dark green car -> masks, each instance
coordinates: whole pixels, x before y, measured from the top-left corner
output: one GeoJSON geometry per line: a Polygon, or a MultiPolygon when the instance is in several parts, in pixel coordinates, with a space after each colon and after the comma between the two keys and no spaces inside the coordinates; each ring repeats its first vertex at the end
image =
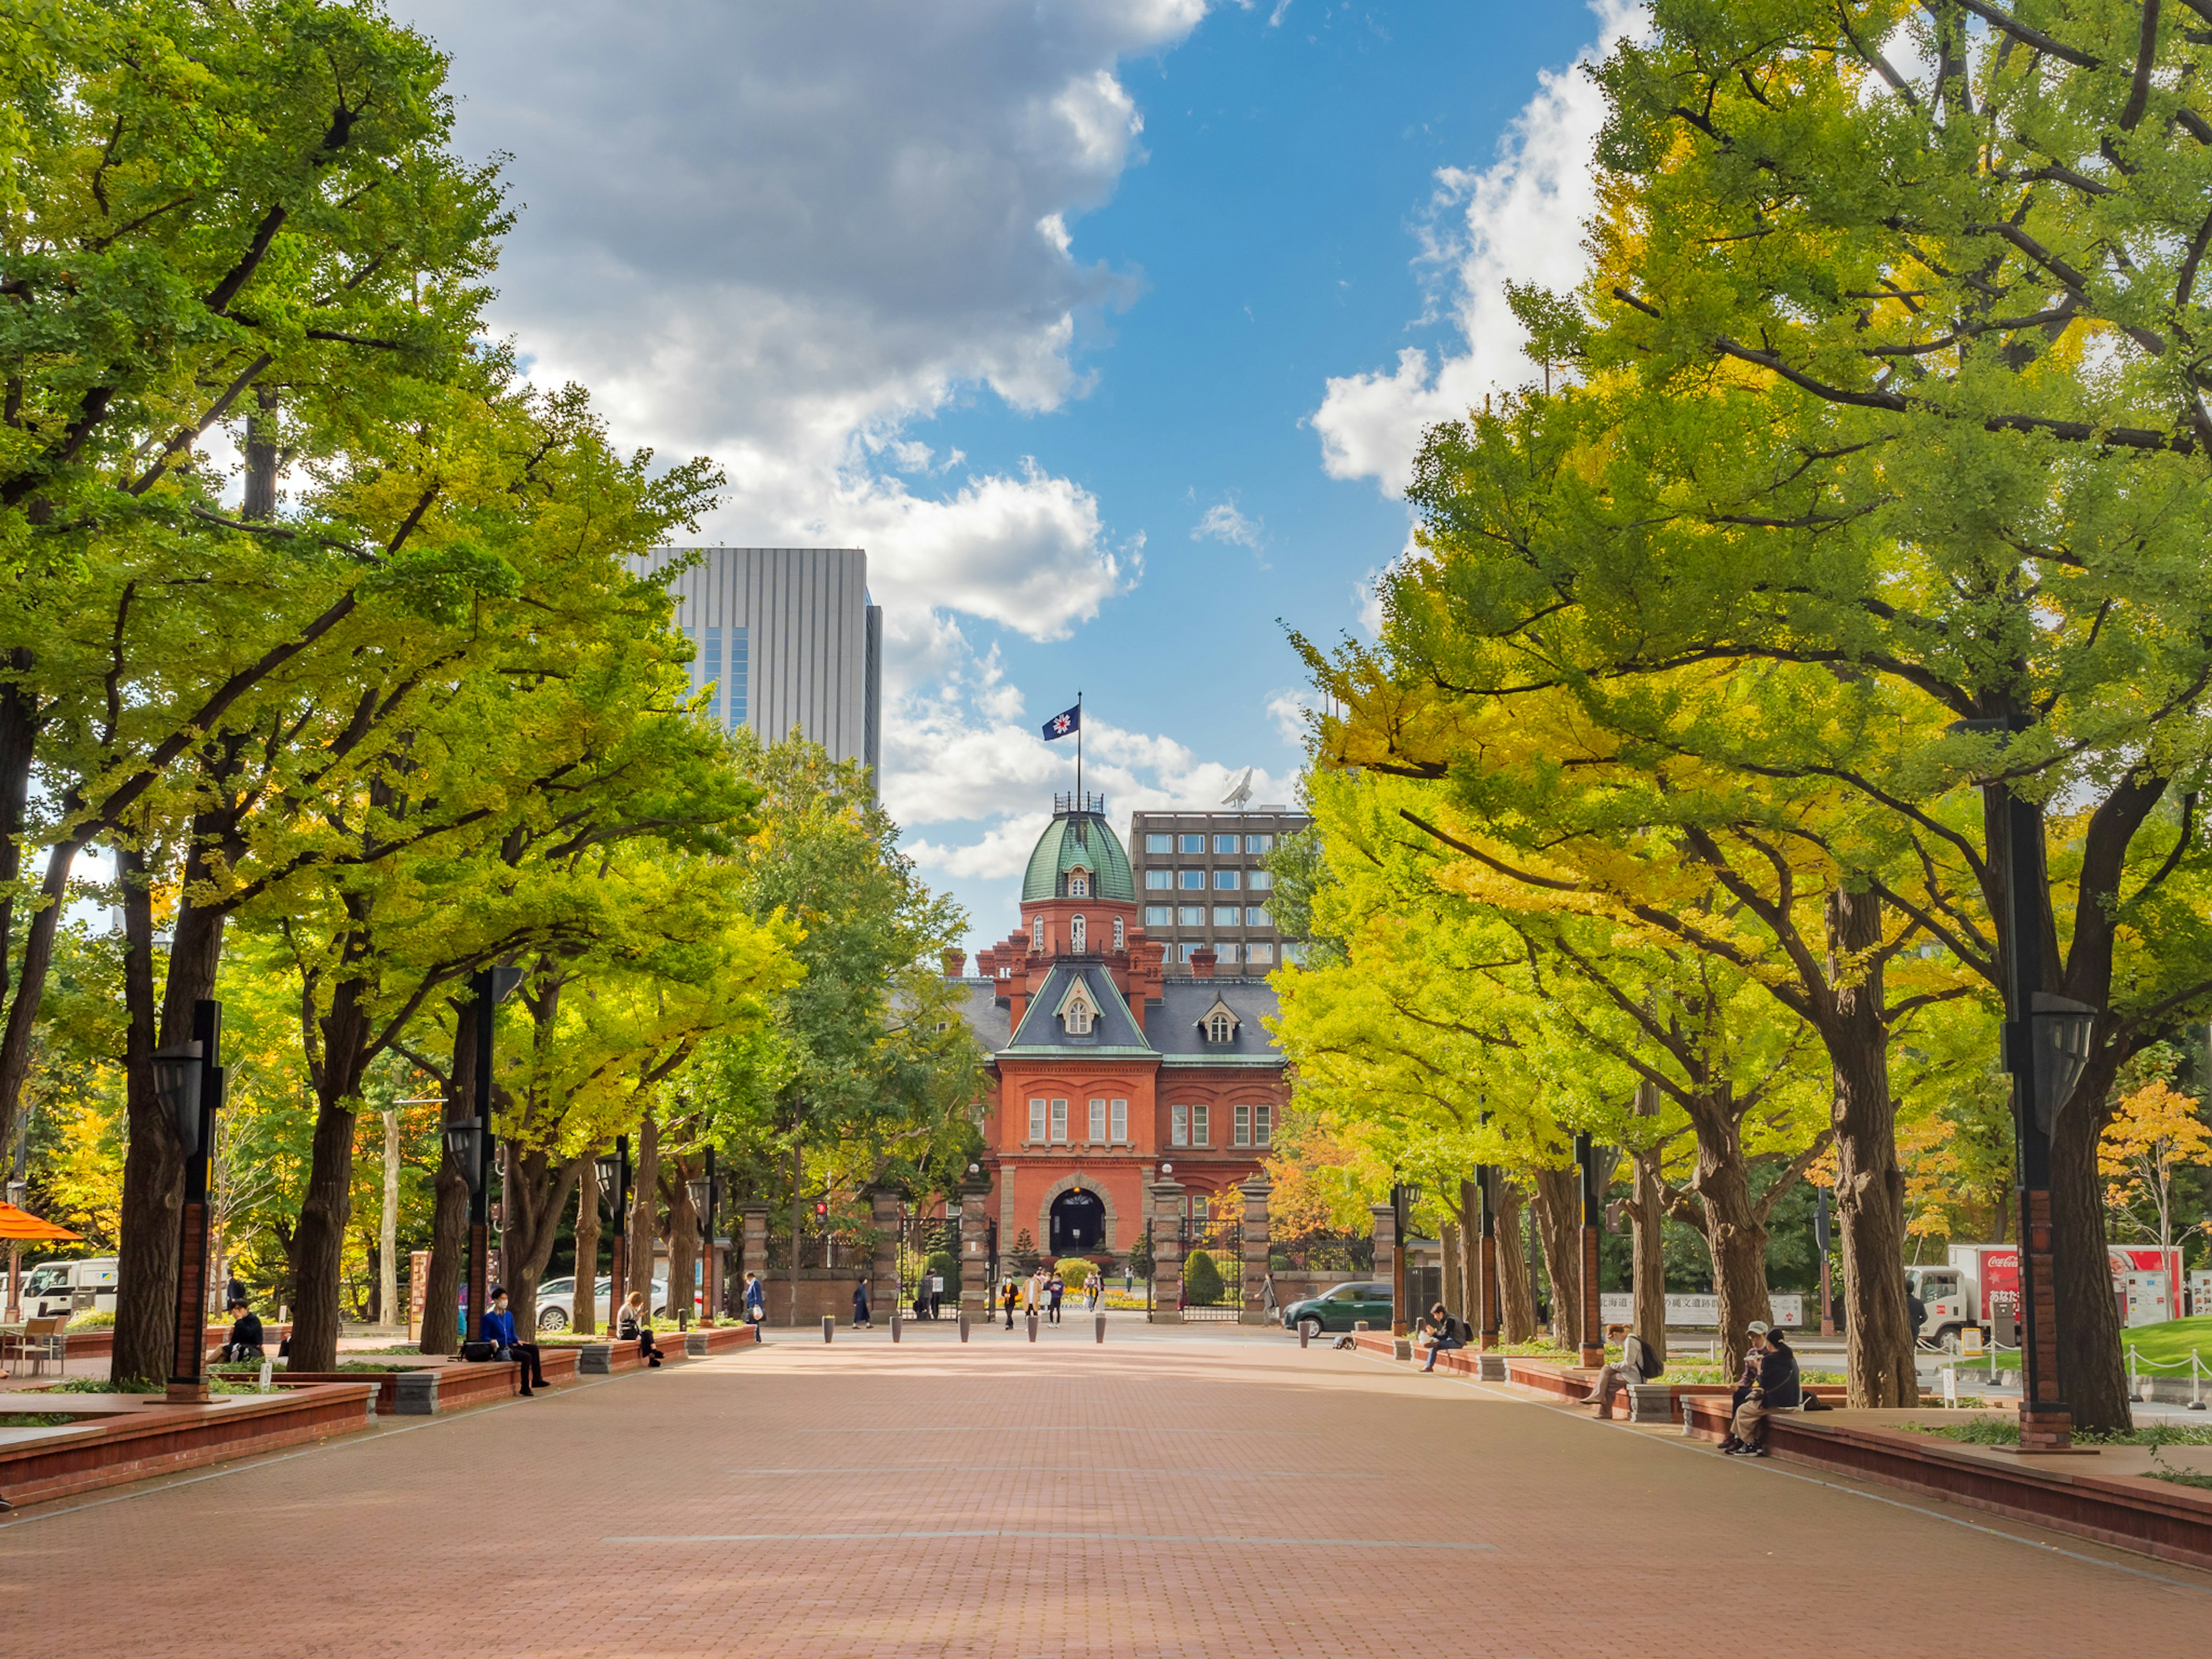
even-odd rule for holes
{"type": "Polygon", "coordinates": [[[1284,1309],[1282,1317],[1285,1328],[1295,1330],[1305,1326],[1313,1336],[1327,1332],[1350,1332],[1357,1322],[1366,1322],[1370,1329],[1389,1331],[1393,1317],[1392,1288],[1388,1282],[1356,1281],[1335,1286],[1322,1295],[1289,1304],[1284,1309]]]}

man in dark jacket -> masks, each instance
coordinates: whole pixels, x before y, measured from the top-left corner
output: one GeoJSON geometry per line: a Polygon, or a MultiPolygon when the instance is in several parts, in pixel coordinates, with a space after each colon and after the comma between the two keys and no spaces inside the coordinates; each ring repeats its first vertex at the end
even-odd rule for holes
{"type": "Polygon", "coordinates": [[[261,1323],[243,1296],[234,1296],[228,1305],[234,1322],[219,1358],[224,1360],[258,1359],[264,1357],[264,1333],[261,1323]]]}
{"type": "Polygon", "coordinates": [[[1736,1413],[1732,1427],[1736,1446],[1724,1449],[1731,1455],[1768,1456],[1765,1443],[1768,1416],[1773,1411],[1798,1409],[1802,1402],[1797,1359],[1778,1330],[1770,1328],[1763,1334],[1759,1383],[1736,1413]]]}
{"type": "Polygon", "coordinates": [[[543,1371],[540,1351],[538,1345],[520,1343],[504,1287],[493,1287],[489,1305],[481,1320],[480,1340],[494,1345],[496,1357],[520,1361],[520,1392],[522,1397],[532,1397],[532,1383],[540,1389],[547,1386],[543,1371]]]}

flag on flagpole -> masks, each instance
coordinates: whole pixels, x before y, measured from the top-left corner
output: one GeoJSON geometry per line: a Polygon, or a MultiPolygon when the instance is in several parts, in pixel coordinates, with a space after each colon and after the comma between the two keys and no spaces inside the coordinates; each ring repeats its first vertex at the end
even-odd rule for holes
{"type": "Polygon", "coordinates": [[[1043,722],[1042,731],[1044,739],[1050,741],[1080,731],[1081,707],[1079,703],[1043,722]]]}

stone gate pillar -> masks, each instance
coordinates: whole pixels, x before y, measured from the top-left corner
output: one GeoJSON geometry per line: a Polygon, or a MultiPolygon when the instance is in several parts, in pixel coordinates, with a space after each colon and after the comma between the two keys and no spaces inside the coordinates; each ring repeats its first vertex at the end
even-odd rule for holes
{"type": "Polygon", "coordinates": [[[1269,1269],[1269,1201],[1273,1184],[1263,1176],[1256,1176],[1239,1184],[1243,1203],[1243,1303],[1238,1319],[1243,1324],[1266,1324],[1271,1317],[1266,1304],[1266,1287],[1269,1269]]]}
{"type": "Polygon", "coordinates": [[[1154,1182],[1149,1188],[1149,1207],[1152,1219],[1152,1249],[1153,1259],[1153,1322],[1176,1324],[1182,1322],[1182,1308],[1183,1255],[1184,1187],[1170,1178],[1154,1182]]]}
{"type": "Polygon", "coordinates": [[[902,1220],[902,1205],[896,1191],[879,1187],[870,1189],[871,1222],[876,1236],[871,1267],[870,1296],[872,1318],[879,1317],[887,1322],[897,1310],[901,1297],[898,1265],[902,1220]]]}
{"type": "Polygon", "coordinates": [[[739,1206],[741,1258],[741,1271],[758,1275],[765,1287],[767,1273],[769,1208],[763,1204],[739,1206]]]}
{"type": "Polygon", "coordinates": [[[1374,1231],[1374,1268],[1376,1274],[1389,1273],[1393,1290],[1393,1334],[1405,1334],[1410,1328],[1407,1320],[1407,1287],[1396,1230],[1395,1208],[1389,1205],[1370,1206],[1374,1231]]]}
{"type": "Polygon", "coordinates": [[[990,1180],[977,1169],[960,1189],[960,1302],[962,1311],[974,1322],[988,1322],[990,1317],[990,1297],[994,1288],[988,1282],[988,1218],[985,1206],[990,1192],[990,1180]]]}

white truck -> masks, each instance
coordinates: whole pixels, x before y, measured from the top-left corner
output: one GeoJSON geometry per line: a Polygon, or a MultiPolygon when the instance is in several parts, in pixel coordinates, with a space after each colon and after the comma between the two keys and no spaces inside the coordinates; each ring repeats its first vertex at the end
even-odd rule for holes
{"type": "Polygon", "coordinates": [[[21,1293],[22,1312],[26,1318],[43,1318],[91,1310],[112,1313],[115,1310],[118,1279],[118,1259],[112,1256],[44,1262],[33,1268],[25,1279],[21,1293]]]}
{"type": "MultiPolygon", "coordinates": [[[[2007,1347],[2016,1346],[2020,1283],[2018,1248],[2009,1243],[1952,1245],[1943,1266],[1907,1266],[1906,1276],[1924,1306],[1918,1337],[1922,1341],[1956,1352],[1968,1328],[1977,1328],[2007,1347]]],[[[2124,1326],[2155,1323],[2179,1316],[2182,1251],[2150,1246],[2114,1246],[2108,1249],[2115,1297],[2124,1326]]]]}

